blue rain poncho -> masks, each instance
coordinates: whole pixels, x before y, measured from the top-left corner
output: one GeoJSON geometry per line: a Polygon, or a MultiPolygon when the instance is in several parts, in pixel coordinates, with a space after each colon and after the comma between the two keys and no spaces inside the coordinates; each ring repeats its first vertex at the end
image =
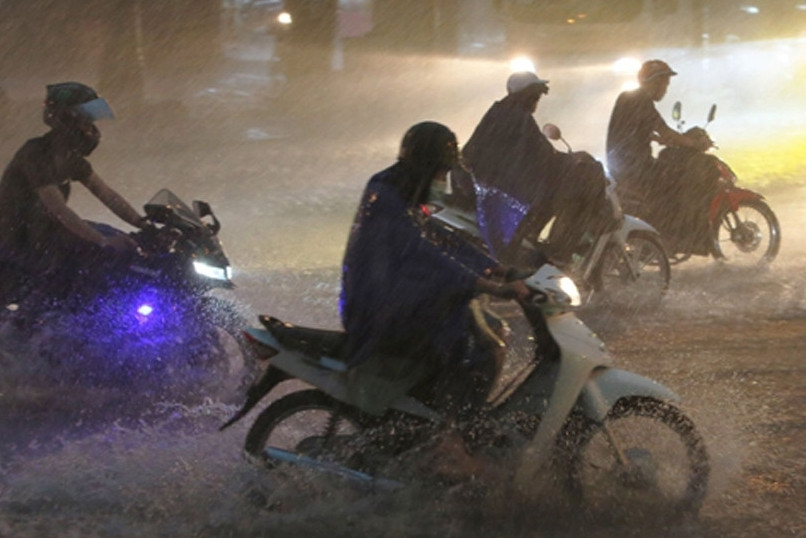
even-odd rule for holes
{"type": "Polygon", "coordinates": [[[360,363],[376,352],[406,355],[413,353],[435,354],[446,364],[460,359],[471,330],[472,319],[468,308],[478,278],[487,274],[497,263],[485,254],[439,230],[430,228],[422,209],[406,196],[407,186],[414,182],[408,177],[411,173],[404,164],[398,163],[372,177],[365,189],[351,231],[344,259],[340,308],[342,320],[348,335],[351,365],[360,363]]]}

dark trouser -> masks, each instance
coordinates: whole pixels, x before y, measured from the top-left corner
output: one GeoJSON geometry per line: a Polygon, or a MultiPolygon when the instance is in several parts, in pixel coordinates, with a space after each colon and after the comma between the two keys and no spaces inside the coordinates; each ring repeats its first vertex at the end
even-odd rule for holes
{"type": "MultiPolygon", "coordinates": [[[[41,298],[60,301],[77,293],[88,286],[94,289],[101,287],[128,265],[135,252],[122,254],[106,251],[65,231],[58,229],[46,243],[40,242],[35,249],[14,253],[15,272],[25,275],[28,289],[22,294],[32,293],[41,298]]],[[[107,225],[95,223],[89,223],[105,236],[124,233],[107,225]]]]}
{"type": "Polygon", "coordinates": [[[586,232],[597,234],[611,228],[615,224],[611,205],[605,194],[606,180],[602,167],[598,162],[580,161],[572,172],[559,180],[548,194],[534,201],[527,215],[520,223],[502,259],[505,263],[524,263],[517,258],[522,240],[527,237],[536,237],[552,218],[556,218],[549,236],[549,248],[547,255],[558,262],[568,262],[579,246],[586,232]]]}

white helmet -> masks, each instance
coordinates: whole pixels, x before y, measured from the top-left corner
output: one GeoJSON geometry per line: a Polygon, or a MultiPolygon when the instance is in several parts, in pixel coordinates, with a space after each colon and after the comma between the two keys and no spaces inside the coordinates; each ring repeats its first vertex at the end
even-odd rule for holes
{"type": "Polygon", "coordinates": [[[511,74],[507,81],[507,90],[508,94],[513,94],[524,90],[532,86],[541,86],[545,90],[541,93],[548,93],[548,80],[540,79],[534,72],[528,71],[521,71],[511,74]]]}

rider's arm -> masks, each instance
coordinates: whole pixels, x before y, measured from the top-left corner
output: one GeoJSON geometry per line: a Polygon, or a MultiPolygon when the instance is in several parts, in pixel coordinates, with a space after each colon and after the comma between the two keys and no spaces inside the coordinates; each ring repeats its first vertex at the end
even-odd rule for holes
{"type": "Polygon", "coordinates": [[[36,191],[41,202],[49,213],[61,224],[69,231],[83,240],[93,243],[102,248],[107,246],[107,239],[98,231],[83,220],[71,209],[66,205],[64,197],[56,184],[39,187],[36,191]]]}
{"type": "Polygon", "coordinates": [[[529,289],[522,280],[518,280],[511,282],[500,284],[489,279],[479,277],[475,283],[475,291],[505,298],[515,299],[516,298],[523,300],[527,299],[531,293],[529,289]]]}
{"type": "Polygon", "coordinates": [[[121,219],[135,227],[142,228],[145,224],[145,219],[118,193],[110,187],[94,172],[87,178],[83,183],[101,202],[121,219]]]}

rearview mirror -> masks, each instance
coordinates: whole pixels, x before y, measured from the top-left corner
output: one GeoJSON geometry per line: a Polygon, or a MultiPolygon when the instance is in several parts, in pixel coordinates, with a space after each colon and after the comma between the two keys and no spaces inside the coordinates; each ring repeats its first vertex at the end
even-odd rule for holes
{"type": "Polygon", "coordinates": [[[679,121],[682,115],[682,102],[678,101],[674,103],[672,111],[672,117],[675,121],[679,121]]]}
{"type": "Polygon", "coordinates": [[[715,117],[717,106],[716,104],[712,104],[712,105],[709,112],[707,122],[709,123],[713,121],[715,117]]]}
{"type": "Polygon", "coordinates": [[[543,133],[548,139],[556,141],[561,140],[562,136],[560,128],[554,124],[550,123],[546,123],[542,129],[543,133]]]}

